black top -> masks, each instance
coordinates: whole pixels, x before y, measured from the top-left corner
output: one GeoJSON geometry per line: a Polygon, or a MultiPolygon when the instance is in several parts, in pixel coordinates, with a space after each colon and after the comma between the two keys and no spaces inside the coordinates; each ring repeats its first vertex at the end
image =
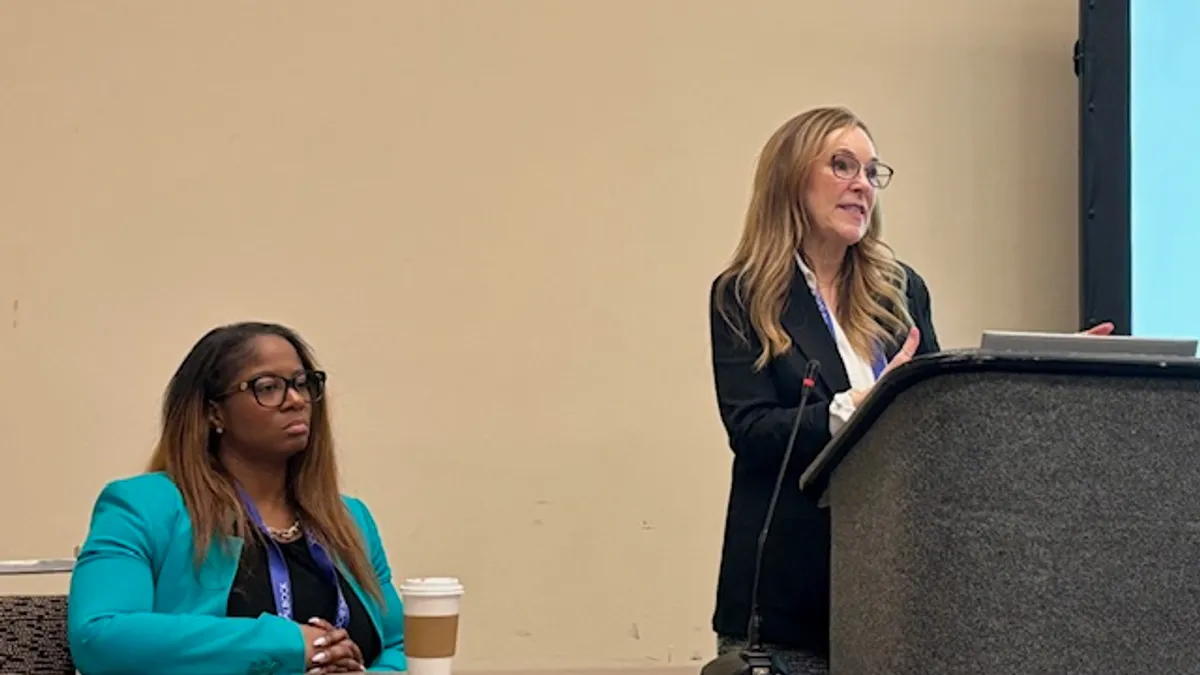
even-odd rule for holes
{"type": "MultiPolygon", "coordinates": [[[[294,619],[301,623],[315,616],[335,623],[337,611],[337,595],[313,557],[305,541],[303,538],[295,542],[279,544],[290,574],[294,606],[294,619]]],[[[232,617],[256,618],[264,613],[276,614],[277,609],[270,582],[267,554],[261,546],[252,546],[248,544],[244,548],[227,605],[227,616],[232,617]]],[[[380,639],[375,627],[361,600],[339,572],[338,579],[350,611],[349,635],[362,652],[365,666],[369,666],[381,653],[380,639]]]]}
{"type": "MultiPolygon", "coordinates": [[[[760,593],[761,637],[766,643],[827,655],[829,651],[830,535],[829,512],[799,490],[799,477],[830,440],[828,423],[829,405],[834,394],[849,389],[849,381],[835,344],[802,274],[795,274],[781,321],[795,344],[791,353],[772,360],[759,372],[753,368],[761,347],[729,288],[726,309],[744,324],[748,343],[731,330],[715,307],[715,282],[710,299],[712,357],[719,410],[734,456],[713,623],[716,633],[745,639],[749,616],[756,543],[796,415],[803,374],[810,358],[821,363],[816,385],[801,415],[801,425],[764,554],[760,593]]],[[[921,333],[918,355],[940,350],[932,323],[929,294],[923,279],[906,265],[908,309],[921,333]]],[[[887,349],[888,360],[896,354],[899,343],[887,349]]]]}

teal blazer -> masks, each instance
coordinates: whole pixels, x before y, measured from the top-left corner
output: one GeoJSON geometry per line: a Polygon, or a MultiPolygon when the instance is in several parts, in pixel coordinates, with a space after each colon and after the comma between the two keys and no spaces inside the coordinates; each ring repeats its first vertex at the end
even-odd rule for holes
{"type": "MultiPolygon", "coordinates": [[[[273,675],[300,675],[306,671],[305,644],[299,623],[269,613],[253,618],[227,618],[227,601],[239,562],[243,541],[234,537],[224,552],[216,540],[199,570],[194,563],[193,529],[180,492],[164,473],[151,473],[111,482],[102,491],[94,507],[88,537],[81,550],[71,579],[68,608],[68,641],[77,669],[84,675],[273,675]]],[[[405,671],[402,605],[391,580],[391,573],[377,527],[367,507],[356,498],[344,497],[348,509],[361,529],[369,559],[383,589],[385,604],[382,608],[342,566],[342,572],[368,612],[380,636],[381,656],[367,670],[392,672],[405,671]]]]}

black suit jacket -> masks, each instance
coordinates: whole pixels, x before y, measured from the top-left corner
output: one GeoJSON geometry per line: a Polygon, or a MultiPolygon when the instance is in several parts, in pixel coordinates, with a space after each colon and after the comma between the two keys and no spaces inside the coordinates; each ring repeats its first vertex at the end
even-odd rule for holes
{"type": "MultiPolygon", "coordinates": [[[[835,344],[801,273],[795,275],[781,321],[795,344],[790,353],[770,361],[760,372],[753,369],[761,347],[729,288],[725,309],[741,321],[749,342],[736,335],[716,309],[715,281],[710,299],[712,359],[719,410],[734,457],[713,624],[716,633],[745,639],[748,622],[756,542],[796,416],[802,376],[810,358],[820,362],[817,382],[801,415],[801,424],[765,553],[760,592],[761,636],[764,642],[828,655],[830,530],[828,512],[799,491],[798,478],[830,439],[828,420],[830,402],[835,393],[849,389],[848,377],[835,344]]],[[[940,350],[932,323],[930,297],[923,278],[906,264],[908,309],[921,333],[918,355],[940,350]]],[[[886,352],[889,360],[900,349],[897,343],[886,352]]]]}

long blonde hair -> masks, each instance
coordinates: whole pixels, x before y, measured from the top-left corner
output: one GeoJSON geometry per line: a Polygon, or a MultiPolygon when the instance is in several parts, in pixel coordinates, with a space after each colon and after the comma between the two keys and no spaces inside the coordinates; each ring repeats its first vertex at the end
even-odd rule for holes
{"type": "MultiPolygon", "coordinates": [[[[215,537],[242,537],[249,547],[265,543],[241,502],[235,485],[216,457],[217,435],[208,422],[207,407],[219,394],[228,390],[258,337],[272,334],[286,339],[296,350],[305,370],[317,369],[311,349],[293,330],[271,323],[241,323],[213,329],[196,343],[172,377],[163,398],[161,436],[147,469],[151,472],[165,472],[180,490],[193,526],[196,567],[200,567],[215,537]]],[[[309,446],[290,460],[288,467],[288,492],[307,530],[347,567],[359,584],[378,600],[382,598],[381,586],[366,555],[363,539],[340,494],[327,397],[313,403],[309,446]]]]}
{"type": "MultiPolygon", "coordinates": [[[[839,107],[820,107],[804,112],[790,119],[771,136],[760,154],[742,234],[733,258],[716,282],[716,305],[722,317],[743,340],[750,341],[743,320],[734,315],[727,299],[731,285],[740,315],[745,315],[762,348],[754,367],[762,369],[772,359],[791,351],[792,341],[780,322],[797,267],[795,257],[805,236],[812,232],[813,223],[804,203],[805,186],[818,163],[830,133],[858,127],[871,137],[866,125],[849,110],[839,107]]],[[[893,343],[913,323],[906,304],[907,275],[889,246],[881,240],[882,217],[878,202],[871,214],[867,230],[861,241],[849,248],[838,278],[837,320],[856,352],[870,359],[877,345],[893,343]]]]}

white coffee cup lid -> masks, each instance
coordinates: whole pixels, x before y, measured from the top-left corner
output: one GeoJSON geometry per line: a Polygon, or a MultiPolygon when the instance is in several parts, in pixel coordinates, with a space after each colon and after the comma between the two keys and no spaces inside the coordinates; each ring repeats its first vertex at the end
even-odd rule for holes
{"type": "Polygon", "coordinates": [[[399,589],[400,593],[404,595],[439,596],[463,594],[464,589],[459,579],[452,577],[418,577],[406,579],[402,582],[399,589]]]}

